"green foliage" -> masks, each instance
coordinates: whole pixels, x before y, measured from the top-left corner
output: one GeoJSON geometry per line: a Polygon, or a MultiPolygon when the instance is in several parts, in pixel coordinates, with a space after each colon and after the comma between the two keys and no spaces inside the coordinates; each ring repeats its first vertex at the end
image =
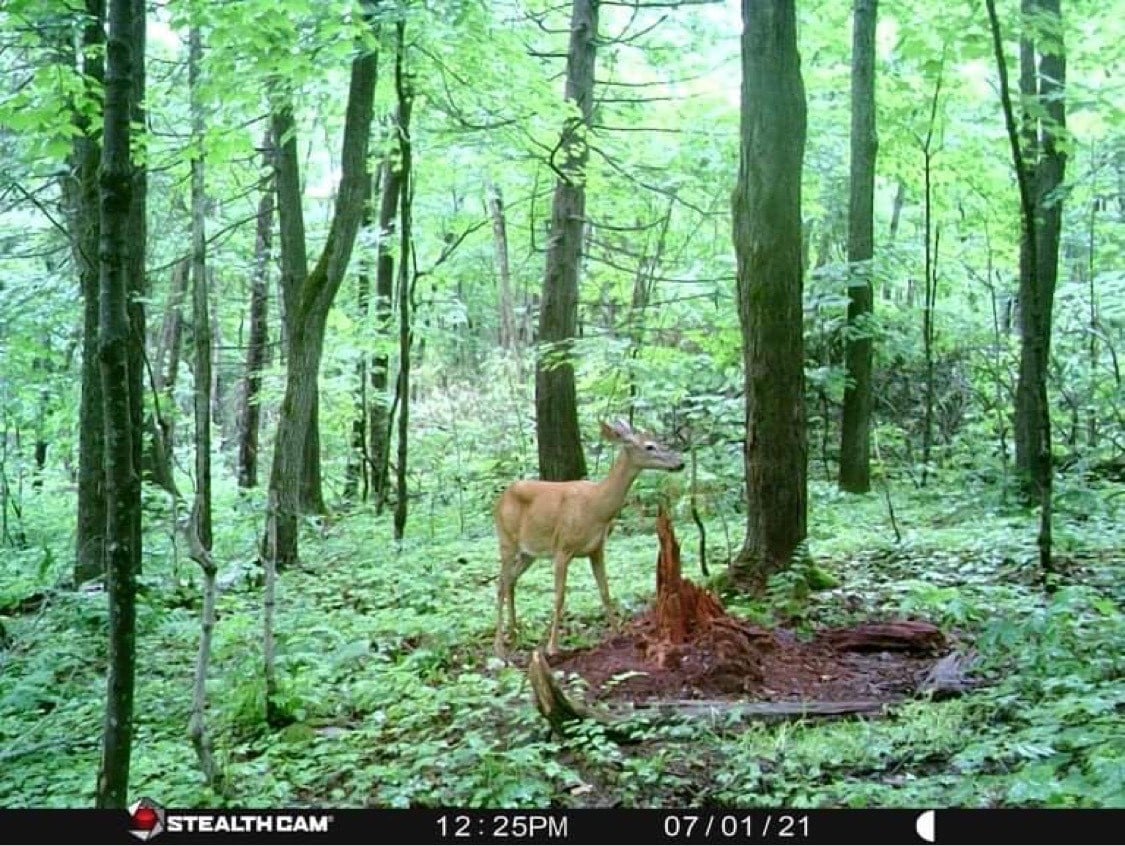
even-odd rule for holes
{"type": "MultiPolygon", "coordinates": [[[[765,606],[775,617],[794,616],[812,628],[886,615],[933,619],[978,650],[984,687],[956,702],[913,702],[888,719],[755,727],[718,724],[636,724],[638,744],[619,747],[595,724],[564,743],[551,739],[534,709],[523,672],[491,659],[496,560],[482,489],[462,531],[455,501],[434,507],[432,523],[396,549],[387,524],[360,510],[305,538],[307,564],[280,580],[278,629],[283,704],[296,722],[274,733],[264,726],[259,589],[236,577],[254,545],[259,504],[222,485],[216,495],[225,520],[217,526],[217,546],[231,585],[221,595],[210,696],[216,750],[236,795],[222,800],[203,789],[185,737],[199,610],[171,589],[173,566],[189,586],[198,580],[192,566],[152,534],[139,617],[138,731],[133,788],[173,804],[329,804],[343,806],[536,806],[612,801],[634,805],[853,806],[1003,805],[1104,806],[1122,802],[1119,674],[1125,635],[1121,520],[1108,524],[1064,508],[1058,522],[1074,539],[1064,587],[1048,598],[1032,579],[1031,517],[995,510],[984,497],[949,484],[942,496],[900,496],[896,508],[905,540],[889,543],[884,506],[877,497],[817,497],[808,560],[840,581],[838,587],[792,593],[801,576],[777,577],[765,606]]],[[[0,789],[12,805],[68,806],[85,802],[98,749],[106,616],[102,593],[53,593],[41,613],[3,617],[13,643],[3,654],[0,743],[14,757],[0,773],[0,789]]],[[[13,599],[50,586],[68,567],[67,541],[49,528],[69,518],[63,498],[40,496],[46,518],[29,524],[29,535],[54,556],[37,574],[34,555],[7,557],[0,572],[0,596],[13,599]]],[[[652,597],[656,545],[650,525],[633,537],[616,531],[608,543],[614,594],[629,613],[639,613],[652,597]]],[[[551,568],[539,564],[519,584],[520,651],[540,642],[550,618],[551,568]]],[[[569,637],[575,645],[600,637],[604,623],[592,576],[575,567],[568,600],[569,637]]],[[[1119,499],[1094,492],[1093,513],[1119,514],[1119,499]]],[[[679,529],[687,568],[693,567],[693,531],[686,521],[679,529]]],[[[418,449],[448,454],[440,429],[418,449]]]]}
{"type": "MultiPolygon", "coordinates": [[[[159,330],[173,265],[186,251],[190,139],[185,64],[187,27],[199,26],[206,46],[198,95],[206,114],[207,231],[216,327],[216,555],[224,573],[208,698],[217,754],[236,795],[218,798],[202,787],[185,735],[199,611],[199,575],[177,540],[164,494],[146,488],[146,556],[139,612],[138,720],[133,789],[179,805],[784,805],[1000,805],[1111,806],[1122,805],[1122,494],[1125,310],[1121,216],[1123,19],[1088,5],[1066,10],[1070,160],[1050,381],[1057,458],[1055,549],[1062,568],[1057,592],[1046,596],[1035,574],[1034,519],[1012,494],[1010,414],[1019,356],[1015,303],[1018,211],[982,16],[974,4],[882,8],[878,40],[879,161],[876,197],[875,314],[863,330],[875,339],[874,494],[846,497],[835,488],[846,320],[848,5],[812,2],[799,9],[810,131],[803,190],[807,259],[805,325],[810,484],[808,549],[757,598],[725,593],[728,608],[761,622],[811,628],[890,616],[930,618],[979,651],[986,687],[956,702],[913,702],[888,719],[765,727],[636,724],[638,744],[618,747],[595,725],[564,743],[547,737],[520,672],[490,659],[497,561],[488,514],[496,493],[512,479],[535,475],[533,348],[498,355],[499,299],[494,238],[483,200],[492,185],[504,195],[514,312],[534,330],[554,173],[547,162],[569,113],[556,82],[567,34],[566,9],[542,2],[378,3],[376,33],[362,27],[351,0],[217,3],[175,1],[150,14],[147,161],[150,167],[147,307],[153,337],[159,330]],[[333,199],[348,61],[360,36],[381,49],[377,117],[392,109],[390,36],[400,14],[406,19],[414,100],[415,336],[407,540],[395,546],[385,516],[339,503],[362,355],[397,355],[396,343],[358,306],[359,270],[371,268],[380,239],[371,226],[360,237],[330,324],[321,377],[320,416],[325,491],[338,512],[305,525],[304,567],[282,575],[278,600],[279,705],[293,722],[276,732],[264,725],[260,580],[254,561],[266,496],[232,490],[233,415],[245,359],[245,320],[267,108],[282,87],[295,103],[311,253],[317,255],[333,199]],[[923,489],[921,445],[927,367],[921,353],[922,145],[937,80],[931,221],[940,232],[934,361],[935,442],[923,489]]],[[[745,411],[728,194],[737,166],[737,10],[708,3],[671,11],[605,6],[590,161],[587,240],[573,359],[592,475],[604,474],[613,454],[594,438],[599,420],[624,414],[695,454],[695,478],[642,476],[608,544],[614,597],[631,614],[652,599],[655,508],[671,507],[689,573],[699,565],[689,496],[707,527],[708,562],[717,585],[742,542],[745,411]]],[[[0,719],[0,791],[9,805],[86,805],[97,763],[106,655],[104,594],[62,590],[72,566],[81,316],[64,199],[75,115],[98,127],[101,94],[71,54],[80,20],[59,0],[10,0],[0,10],[0,246],[0,719]]],[[[541,561],[519,583],[520,651],[539,644],[551,611],[551,568],[541,561]]],[[[572,568],[567,641],[590,645],[603,635],[601,607],[586,567],[572,568]]],[[[178,481],[190,493],[192,369],[182,366],[172,400],[178,481]]],[[[283,378],[277,355],[264,373],[262,458],[268,457],[283,378]]],[[[394,147],[385,129],[373,142],[372,167],[394,147]]],[[[278,349],[279,300],[271,283],[271,342],[278,349]]],[[[1007,3],[1005,29],[1016,34],[1017,4],[1007,3]]]]}

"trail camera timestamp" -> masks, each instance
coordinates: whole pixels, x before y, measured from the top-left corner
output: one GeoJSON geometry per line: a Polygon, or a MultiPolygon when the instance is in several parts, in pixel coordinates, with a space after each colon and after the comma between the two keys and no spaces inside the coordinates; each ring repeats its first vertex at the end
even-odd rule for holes
{"type": "Polygon", "coordinates": [[[519,813],[485,812],[472,813],[443,814],[436,819],[437,833],[442,840],[503,840],[522,841],[566,840],[569,835],[567,818],[564,814],[544,813],[519,813]]]}
{"type": "Polygon", "coordinates": [[[810,832],[809,816],[801,814],[740,814],[677,813],[666,815],[663,820],[661,833],[666,842],[709,842],[759,840],[778,842],[808,840],[810,832]]]}

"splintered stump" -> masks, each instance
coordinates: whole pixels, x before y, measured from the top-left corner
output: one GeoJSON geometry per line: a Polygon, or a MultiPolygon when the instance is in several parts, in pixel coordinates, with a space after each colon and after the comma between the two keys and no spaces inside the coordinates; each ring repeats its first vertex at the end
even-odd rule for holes
{"type": "Polygon", "coordinates": [[[645,638],[644,650],[647,658],[662,670],[679,666],[687,647],[697,650],[710,657],[705,675],[709,680],[722,683],[723,688],[734,690],[743,689],[763,681],[760,652],[773,647],[773,638],[769,632],[742,622],[728,615],[715,595],[682,576],[679,545],[667,514],[661,508],[656,523],[660,547],[657,562],[657,593],[651,633],[645,638]]]}
{"type": "Polygon", "coordinates": [[[919,693],[936,698],[960,695],[976,686],[968,674],[975,655],[953,652],[935,661],[948,647],[944,633],[928,622],[908,620],[863,623],[852,628],[823,630],[810,640],[785,630],[768,631],[728,615],[716,595],[683,577],[678,544],[668,515],[661,509],[656,525],[659,542],[655,602],[649,612],[627,624],[622,632],[595,647],[559,657],[560,668],[584,677],[598,699],[590,703],[565,691],[542,653],[533,651],[527,672],[538,710],[559,735],[568,735],[588,720],[604,725],[607,736],[620,743],[636,742],[635,721],[713,718],[716,725],[742,720],[833,719],[857,715],[877,715],[919,693]]]}

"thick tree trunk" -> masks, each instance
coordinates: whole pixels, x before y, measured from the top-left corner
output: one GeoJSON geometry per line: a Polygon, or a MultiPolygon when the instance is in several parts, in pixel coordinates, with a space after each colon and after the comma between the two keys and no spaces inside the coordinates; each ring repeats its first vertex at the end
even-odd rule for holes
{"type": "Polygon", "coordinates": [[[540,351],[536,365],[536,415],[540,477],[546,480],[572,480],[586,477],[586,467],[579,429],[574,371],[571,361],[573,339],[576,335],[579,275],[586,218],[586,170],[589,154],[587,138],[592,120],[595,60],[598,34],[598,0],[573,0],[566,78],[565,99],[575,104],[580,115],[567,119],[557,149],[562,162],[553,165],[558,176],[553,202],[550,240],[548,244],[539,331],[540,351]]]}
{"type": "Polygon", "coordinates": [[[868,324],[873,308],[871,269],[874,236],[873,205],[877,143],[875,97],[875,34],[878,0],[856,0],[854,10],[852,83],[851,164],[848,243],[849,279],[848,332],[846,338],[845,361],[848,380],[844,391],[839,476],[841,490],[864,494],[870,490],[870,422],[872,406],[872,340],[868,324]]]}
{"type": "MultiPolygon", "coordinates": [[[[72,251],[83,299],[83,320],[76,539],[74,582],[81,583],[101,576],[105,573],[104,546],[106,519],[104,455],[104,429],[98,349],[99,319],[99,263],[100,223],[98,173],[101,160],[101,145],[86,115],[77,109],[72,116],[76,131],[71,161],[72,178],[67,182],[66,198],[72,251]]],[[[105,6],[104,0],[86,0],[86,19],[83,27],[78,67],[89,87],[100,89],[104,81],[103,45],[105,6]]]]}
{"type": "MultiPolygon", "coordinates": [[[[244,489],[257,486],[260,418],[260,397],[262,370],[265,364],[268,339],[268,311],[269,269],[271,258],[274,202],[274,189],[272,173],[263,177],[257,215],[254,271],[252,276],[246,367],[238,414],[238,485],[244,489]]],[[[272,140],[268,135],[264,142],[264,158],[267,169],[273,164],[272,140]]]]}
{"type": "Polygon", "coordinates": [[[131,161],[130,120],[135,89],[131,75],[139,72],[138,52],[143,48],[143,17],[138,26],[134,18],[136,0],[112,0],[109,10],[101,185],[101,212],[99,350],[105,432],[106,500],[106,561],[109,610],[109,641],[107,694],[102,757],[97,783],[96,804],[103,808],[124,808],[127,802],[132,737],[135,663],[135,607],[136,579],[141,556],[139,528],[141,514],[138,437],[140,425],[131,393],[138,381],[129,370],[142,336],[130,324],[129,295],[141,285],[132,275],[140,270],[135,254],[143,255],[143,244],[132,240],[137,230],[132,206],[137,180],[131,161]]]}
{"type": "Polygon", "coordinates": [[[801,247],[801,176],[806,133],[806,103],[797,47],[794,0],[743,0],[740,169],[733,197],[733,234],[738,266],[738,299],[745,371],[746,430],[745,453],[748,510],[746,539],[734,568],[737,579],[753,589],[762,586],[769,575],[785,567],[806,535],[807,434],[804,401],[804,366],[801,247]]]}
{"type": "Polygon", "coordinates": [[[285,396],[282,403],[270,481],[276,507],[266,519],[278,521],[272,532],[276,542],[276,562],[281,568],[296,562],[298,555],[298,519],[303,498],[309,496],[307,477],[319,478],[319,460],[314,461],[315,469],[308,467],[310,453],[318,448],[318,436],[310,424],[316,412],[319,368],[328,314],[343,279],[363,215],[367,178],[366,164],[378,60],[374,52],[363,52],[352,61],[341,161],[342,169],[335,211],[321,256],[311,272],[307,268],[304,221],[301,205],[299,167],[292,110],[288,102],[274,109],[272,125],[278,148],[277,173],[282,264],[282,280],[288,352],[285,396]]]}

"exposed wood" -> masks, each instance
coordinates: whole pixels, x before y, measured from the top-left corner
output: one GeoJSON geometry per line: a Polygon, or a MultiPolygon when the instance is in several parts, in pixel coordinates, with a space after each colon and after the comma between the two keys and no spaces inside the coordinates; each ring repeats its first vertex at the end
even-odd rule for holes
{"type": "Polygon", "coordinates": [[[864,652],[879,651],[897,651],[929,653],[942,649],[946,644],[946,639],[942,631],[932,624],[919,621],[895,621],[891,622],[862,624],[854,627],[823,630],[818,635],[840,650],[864,652]]]}
{"type": "Polygon", "coordinates": [[[928,695],[935,699],[945,699],[961,695],[973,689],[977,684],[970,676],[970,672],[977,659],[976,652],[961,653],[952,651],[936,662],[919,683],[918,694],[928,695]]]}

